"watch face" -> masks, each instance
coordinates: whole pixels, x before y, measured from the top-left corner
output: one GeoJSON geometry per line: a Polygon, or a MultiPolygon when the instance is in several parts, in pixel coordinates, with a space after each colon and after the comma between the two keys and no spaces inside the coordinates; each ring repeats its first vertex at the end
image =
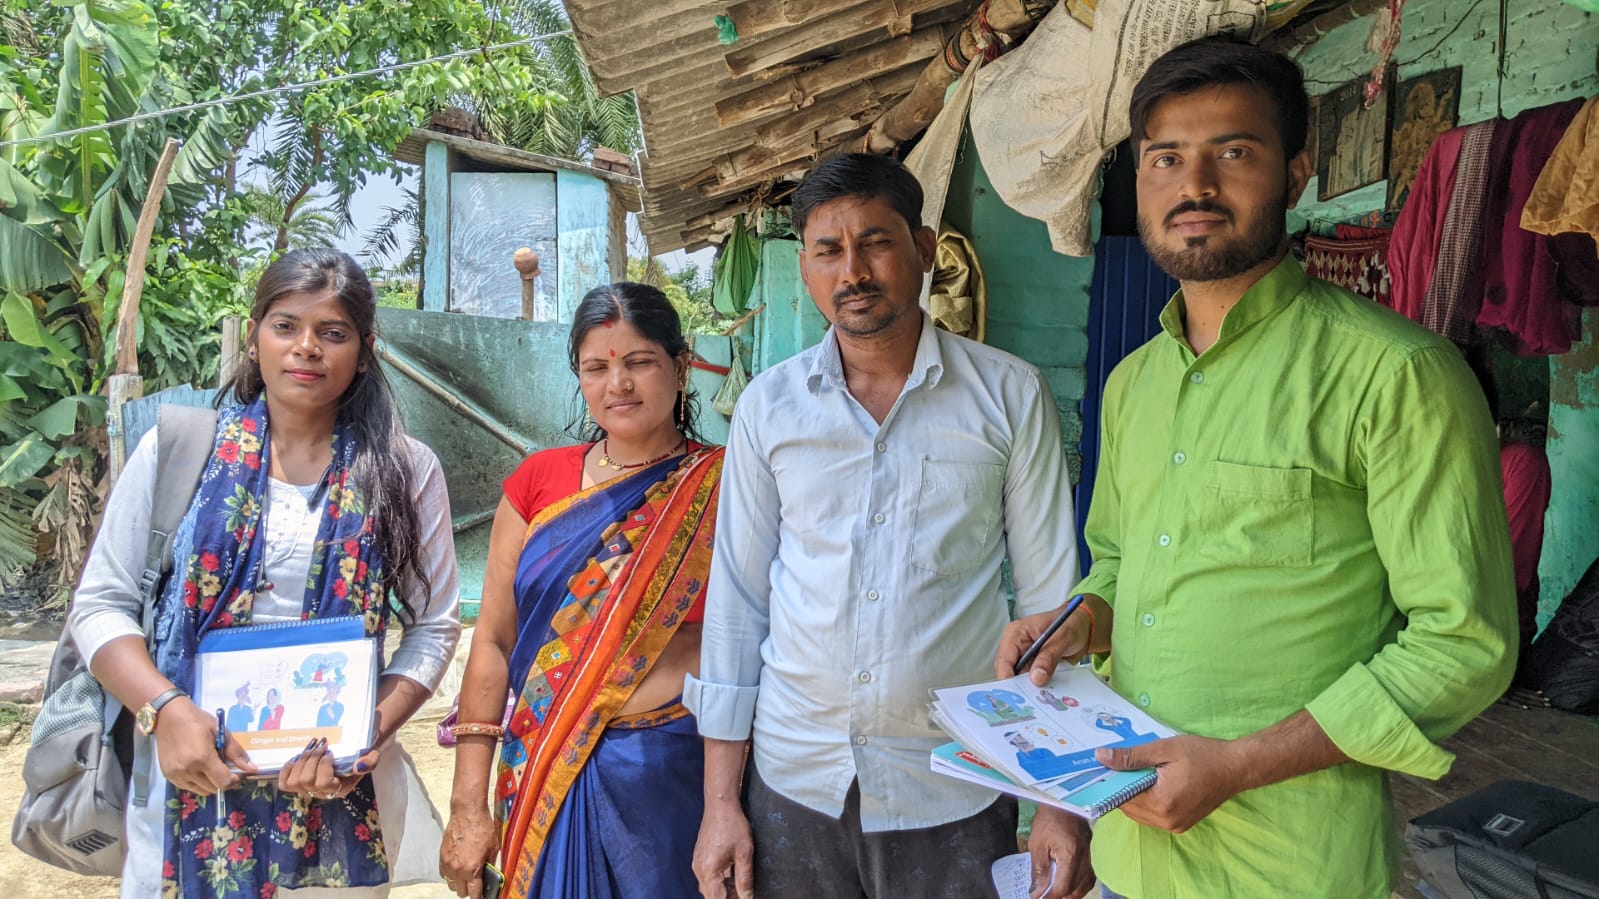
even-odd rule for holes
{"type": "Polygon", "coordinates": [[[155,729],[156,719],[156,712],[147,704],[138,710],[136,717],[136,723],[141,732],[146,736],[151,735],[155,729]]]}

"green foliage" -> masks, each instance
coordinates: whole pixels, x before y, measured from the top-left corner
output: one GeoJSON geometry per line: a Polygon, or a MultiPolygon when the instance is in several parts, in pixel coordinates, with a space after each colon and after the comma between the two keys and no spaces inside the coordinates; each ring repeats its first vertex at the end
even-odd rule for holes
{"type": "Polygon", "coordinates": [[[396,281],[383,284],[377,288],[378,305],[385,308],[414,309],[420,308],[419,285],[414,281],[396,281]]]}
{"type": "Polygon", "coordinates": [[[627,280],[652,285],[662,290],[678,312],[684,332],[688,334],[718,334],[726,327],[728,320],[715,310],[711,302],[711,285],[695,264],[691,263],[677,272],[668,272],[658,259],[652,258],[629,258],[627,268],[627,280]]]}
{"type": "MultiPolygon", "coordinates": [[[[212,381],[217,367],[218,319],[248,310],[250,286],[266,263],[287,248],[333,243],[349,225],[349,199],[368,177],[399,172],[393,150],[434,109],[467,101],[481,112],[493,137],[531,150],[574,157],[602,144],[628,152],[638,147],[638,121],[631,97],[598,99],[571,37],[126,123],[127,117],[467,50],[569,27],[557,2],[526,0],[499,18],[473,0],[256,0],[0,0],[0,582],[48,548],[67,569],[76,563],[90,527],[103,458],[88,438],[105,418],[101,384],[113,365],[114,328],[137,220],[162,148],[172,137],[182,142],[165,191],[147,261],[136,338],[146,391],[212,381]],[[248,146],[265,150],[246,160],[248,146]]],[[[388,241],[379,234],[375,247],[395,249],[394,229],[421,227],[417,211],[391,210],[388,241]]],[[[415,307],[415,285],[385,288],[387,303],[415,307]]],[[[397,268],[414,276],[421,244],[413,238],[414,253],[397,268]]]]}

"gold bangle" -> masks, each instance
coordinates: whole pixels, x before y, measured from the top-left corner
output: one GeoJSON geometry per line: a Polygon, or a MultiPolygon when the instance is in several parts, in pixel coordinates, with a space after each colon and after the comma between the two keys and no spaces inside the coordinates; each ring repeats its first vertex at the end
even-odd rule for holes
{"type": "Polygon", "coordinates": [[[453,725],[449,728],[451,735],[457,738],[464,736],[485,736],[498,738],[503,735],[504,729],[501,725],[481,723],[462,723],[453,725]]]}

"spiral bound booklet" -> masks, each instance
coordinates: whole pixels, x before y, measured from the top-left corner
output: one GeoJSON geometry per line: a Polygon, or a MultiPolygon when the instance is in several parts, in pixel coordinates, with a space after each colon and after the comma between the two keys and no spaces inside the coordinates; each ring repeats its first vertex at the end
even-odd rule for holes
{"type": "Polygon", "coordinates": [[[929,715],[956,741],[934,749],[929,762],[933,771],[1060,808],[1093,820],[1154,785],[1157,776],[1152,769],[1126,772],[1110,771],[1094,758],[1095,749],[1134,746],[1176,734],[1116,694],[1087,667],[1060,669],[1046,687],[1036,687],[1023,675],[999,681],[934,690],[929,715]]]}
{"type": "Polygon", "coordinates": [[[347,616],[216,629],[203,636],[198,647],[195,701],[204,711],[221,711],[227,731],[238,740],[262,774],[274,774],[313,739],[326,738],[336,766],[343,770],[371,746],[375,731],[375,703],[379,661],[378,640],[367,637],[361,616],[347,616]]]}

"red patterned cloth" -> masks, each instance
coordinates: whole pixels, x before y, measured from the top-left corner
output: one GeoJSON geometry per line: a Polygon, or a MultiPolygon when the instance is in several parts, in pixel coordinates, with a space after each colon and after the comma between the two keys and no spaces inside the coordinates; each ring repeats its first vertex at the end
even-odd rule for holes
{"type": "Polygon", "coordinates": [[[1392,306],[1392,285],[1387,266],[1390,233],[1381,229],[1357,229],[1375,236],[1344,240],[1307,236],[1305,244],[1305,268],[1310,275],[1326,280],[1387,306],[1392,306]]]}

